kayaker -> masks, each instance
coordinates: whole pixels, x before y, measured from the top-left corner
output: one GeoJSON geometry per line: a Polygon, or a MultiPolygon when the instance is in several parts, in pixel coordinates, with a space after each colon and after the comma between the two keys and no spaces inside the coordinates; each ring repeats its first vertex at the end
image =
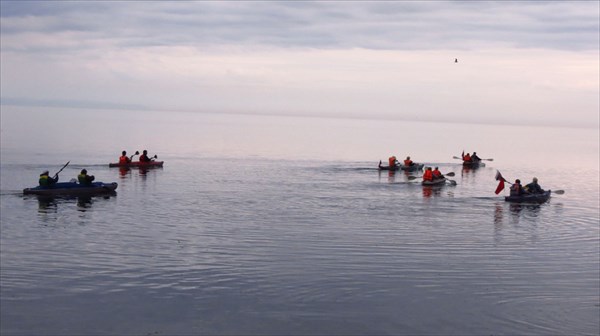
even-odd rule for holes
{"type": "Polygon", "coordinates": [[[388,158],[388,163],[390,168],[391,168],[395,167],[398,161],[397,160],[395,156],[392,156],[388,158]]]}
{"type": "Polygon", "coordinates": [[[471,157],[471,159],[473,162],[477,162],[481,161],[481,158],[478,157],[476,153],[475,151],[471,157]]]}
{"type": "Polygon", "coordinates": [[[127,156],[127,152],[126,151],[122,151],[122,155],[119,159],[119,164],[127,164],[131,162],[131,159],[127,156]]]}
{"type": "Polygon", "coordinates": [[[53,178],[49,176],[49,172],[50,171],[46,170],[41,174],[40,173],[39,181],[39,185],[43,187],[47,187],[52,185],[58,182],[59,178],[57,173],[54,178],[53,178]]]}
{"type": "Polygon", "coordinates": [[[423,180],[426,181],[433,181],[434,177],[433,172],[431,167],[427,167],[423,175],[423,180]]]}
{"type": "Polygon", "coordinates": [[[464,155],[463,156],[463,161],[466,162],[473,162],[471,155],[468,153],[464,155]]]}
{"type": "Polygon", "coordinates": [[[435,168],[432,173],[433,174],[433,178],[435,179],[439,179],[444,178],[444,175],[439,171],[438,167],[435,167],[435,168]]]}
{"type": "MultiPolygon", "coordinates": [[[[143,152],[139,159],[140,162],[151,162],[152,160],[152,158],[148,157],[147,152],[147,150],[143,150],[143,152]]],[[[158,157],[155,154],[154,158],[158,157]]]]}
{"type": "Polygon", "coordinates": [[[91,185],[95,178],[93,175],[87,175],[87,171],[86,169],[82,169],[80,174],[78,176],[78,180],[80,184],[87,185],[91,185]]]}
{"type": "Polygon", "coordinates": [[[414,164],[415,163],[411,160],[410,156],[409,157],[408,155],[404,161],[404,166],[408,167],[409,166],[413,166],[414,164]]]}
{"type": "Polygon", "coordinates": [[[514,183],[510,188],[510,196],[519,196],[523,194],[524,193],[523,188],[519,179],[516,179],[514,183]]]}
{"type": "Polygon", "coordinates": [[[533,177],[533,181],[525,186],[525,190],[529,193],[535,194],[544,193],[544,191],[538,183],[538,181],[537,177],[533,177]]]}

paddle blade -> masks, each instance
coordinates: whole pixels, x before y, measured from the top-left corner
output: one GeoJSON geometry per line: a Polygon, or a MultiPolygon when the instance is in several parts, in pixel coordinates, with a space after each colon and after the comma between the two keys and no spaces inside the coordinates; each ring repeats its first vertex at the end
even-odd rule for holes
{"type": "Polygon", "coordinates": [[[446,176],[455,176],[455,173],[454,172],[450,172],[446,174],[444,175],[446,176]]]}
{"type": "Polygon", "coordinates": [[[556,191],[552,191],[552,193],[561,195],[565,193],[565,191],[563,190],[554,190],[556,191]]]}
{"type": "Polygon", "coordinates": [[[421,177],[415,176],[408,176],[408,180],[414,180],[419,178],[421,177]]]}

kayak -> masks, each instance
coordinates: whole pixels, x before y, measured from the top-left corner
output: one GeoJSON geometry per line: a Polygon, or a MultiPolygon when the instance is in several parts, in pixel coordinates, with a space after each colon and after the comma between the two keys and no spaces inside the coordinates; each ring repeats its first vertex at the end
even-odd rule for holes
{"type": "Polygon", "coordinates": [[[447,179],[444,177],[445,178],[437,179],[432,180],[434,181],[429,181],[423,180],[422,183],[423,186],[429,186],[444,185],[447,179]]]}
{"type": "Polygon", "coordinates": [[[382,166],[381,163],[378,167],[379,170],[383,170],[394,171],[400,170],[400,166],[396,165],[389,167],[391,166],[382,166]]]}
{"type": "Polygon", "coordinates": [[[153,161],[147,162],[133,161],[129,163],[109,163],[109,167],[119,167],[123,168],[138,167],[145,168],[162,167],[164,162],[165,161],[153,161]]]}
{"type": "Polygon", "coordinates": [[[551,194],[551,190],[548,190],[543,193],[537,194],[527,194],[516,196],[507,196],[505,197],[505,201],[509,202],[522,203],[543,203],[549,200],[551,194]]]}
{"type": "Polygon", "coordinates": [[[58,182],[51,186],[47,187],[43,187],[39,186],[31,188],[26,188],[23,190],[23,194],[30,195],[85,195],[108,194],[114,192],[117,188],[118,184],[116,182],[110,183],[94,182],[90,185],[84,185],[74,182],[58,182]]]}
{"type": "Polygon", "coordinates": [[[481,161],[474,162],[464,161],[463,162],[463,167],[472,168],[485,167],[485,163],[481,161]]]}
{"type": "Polygon", "coordinates": [[[409,166],[401,165],[399,166],[401,170],[406,171],[415,171],[422,170],[424,166],[424,164],[420,163],[416,163],[414,164],[409,166]]]}

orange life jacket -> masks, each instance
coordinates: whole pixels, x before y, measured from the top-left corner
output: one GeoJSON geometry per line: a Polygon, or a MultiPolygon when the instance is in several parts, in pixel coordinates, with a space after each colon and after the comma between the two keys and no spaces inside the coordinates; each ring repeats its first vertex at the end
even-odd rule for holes
{"type": "Polygon", "coordinates": [[[390,167],[391,167],[395,166],[396,158],[395,156],[391,156],[390,158],[389,156],[388,162],[390,167]]]}
{"type": "Polygon", "coordinates": [[[438,169],[434,169],[436,170],[433,170],[433,176],[437,178],[440,177],[441,177],[442,174],[441,173],[438,169]]]}
{"type": "Polygon", "coordinates": [[[414,161],[410,160],[406,159],[408,160],[404,160],[404,165],[406,166],[410,166],[413,162],[414,161]]]}
{"type": "Polygon", "coordinates": [[[426,170],[423,175],[423,180],[428,181],[432,181],[433,179],[433,174],[431,170],[426,170]]]}
{"type": "Polygon", "coordinates": [[[468,154],[463,157],[463,161],[467,162],[471,162],[472,160],[470,155],[468,154]]]}
{"type": "Polygon", "coordinates": [[[119,163],[121,164],[125,164],[130,162],[129,158],[126,156],[121,156],[119,159],[119,163]]]}

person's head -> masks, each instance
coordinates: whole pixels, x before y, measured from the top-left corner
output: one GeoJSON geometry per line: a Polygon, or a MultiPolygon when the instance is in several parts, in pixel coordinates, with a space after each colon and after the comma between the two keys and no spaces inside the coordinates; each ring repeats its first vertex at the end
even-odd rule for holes
{"type": "Polygon", "coordinates": [[[123,151],[122,152],[122,156],[126,156],[127,152],[125,150],[123,151]]]}
{"type": "Polygon", "coordinates": [[[430,167],[428,167],[427,170],[431,171],[433,169],[430,167]]]}
{"type": "Polygon", "coordinates": [[[143,150],[143,154],[146,155],[147,155],[147,150],[143,150]]]}
{"type": "Polygon", "coordinates": [[[520,179],[516,179],[515,182],[516,184],[520,184],[521,183],[520,179]]]}
{"type": "Polygon", "coordinates": [[[41,176],[48,176],[49,175],[49,171],[47,170],[43,171],[40,175],[41,176]]]}
{"type": "Polygon", "coordinates": [[[438,170],[438,167],[435,167],[435,170],[438,170]]]}
{"type": "Polygon", "coordinates": [[[86,175],[87,174],[87,170],[86,169],[82,169],[81,172],[81,174],[86,175]]]}
{"type": "Polygon", "coordinates": [[[409,160],[410,160],[410,156],[407,156],[406,159],[409,160]]]}
{"type": "Polygon", "coordinates": [[[537,177],[533,177],[533,182],[535,183],[539,182],[538,181],[537,177]]]}

